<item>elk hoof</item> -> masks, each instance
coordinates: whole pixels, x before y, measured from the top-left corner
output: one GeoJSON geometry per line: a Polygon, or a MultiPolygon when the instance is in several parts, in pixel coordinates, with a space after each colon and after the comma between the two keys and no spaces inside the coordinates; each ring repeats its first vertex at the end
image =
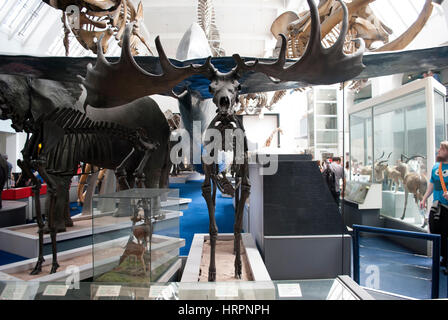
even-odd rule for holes
{"type": "Polygon", "coordinates": [[[41,268],[38,268],[36,267],[31,271],[30,275],[37,275],[42,271],[41,268]]]}
{"type": "Polygon", "coordinates": [[[235,278],[240,279],[241,279],[242,269],[241,264],[235,264],[235,278]]]}
{"type": "Polygon", "coordinates": [[[59,264],[57,262],[53,262],[52,267],[50,273],[51,274],[56,273],[57,269],[59,268],[59,264]]]}
{"type": "Polygon", "coordinates": [[[44,261],[38,261],[36,265],[32,271],[31,271],[30,275],[36,275],[40,273],[41,273],[42,269],[42,262],[44,261]]]}
{"type": "Polygon", "coordinates": [[[216,280],[216,271],[209,271],[208,277],[208,281],[211,282],[215,282],[216,280]]]}

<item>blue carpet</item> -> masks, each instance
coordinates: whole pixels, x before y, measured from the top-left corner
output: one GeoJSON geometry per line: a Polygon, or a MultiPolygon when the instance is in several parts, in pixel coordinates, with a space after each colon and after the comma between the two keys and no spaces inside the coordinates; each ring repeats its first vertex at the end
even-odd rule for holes
{"type": "Polygon", "coordinates": [[[3,265],[17,262],[29,259],[24,257],[0,250],[0,265],[3,265]]]}
{"type": "Polygon", "coordinates": [[[82,213],[82,206],[77,203],[79,202],[72,202],[69,204],[70,210],[70,215],[73,216],[82,213]]]}
{"type": "MultiPolygon", "coordinates": [[[[181,256],[187,256],[189,252],[193,237],[195,233],[209,233],[209,217],[206,203],[202,196],[201,186],[204,181],[190,181],[184,184],[170,184],[170,188],[179,189],[179,196],[182,198],[191,198],[192,202],[188,206],[188,210],[183,211],[183,215],[180,220],[180,238],[185,238],[185,247],[181,248],[180,253],[181,256]]],[[[223,198],[218,189],[216,199],[216,210],[215,215],[219,233],[233,233],[234,215],[233,198],[223,198]]]]}

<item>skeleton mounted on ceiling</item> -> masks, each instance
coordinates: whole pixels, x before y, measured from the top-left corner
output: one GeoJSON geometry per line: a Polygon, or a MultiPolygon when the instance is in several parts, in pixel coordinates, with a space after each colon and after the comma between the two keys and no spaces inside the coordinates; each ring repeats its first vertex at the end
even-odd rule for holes
{"type": "MultiPolygon", "coordinates": [[[[215,249],[218,232],[215,219],[215,198],[219,172],[216,160],[220,153],[228,151],[233,153],[233,169],[236,174],[236,185],[235,192],[236,206],[234,232],[235,238],[234,246],[235,256],[235,277],[241,277],[241,268],[240,245],[243,209],[250,192],[250,185],[248,173],[248,159],[246,138],[222,142],[211,138],[216,132],[226,135],[226,130],[237,137],[237,132],[244,132],[243,126],[234,111],[241,85],[238,80],[247,72],[257,72],[265,74],[274,82],[295,81],[301,86],[339,83],[353,78],[363,70],[362,58],[364,50],[363,39],[356,40],[359,44],[359,51],[353,54],[347,55],[343,52],[344,41],[348,26],[348,14],[346,6],[342,6],[344,14],[341,35],[331,48],[322,48],[319,18],[317,8],[312,0],[308,0],[311,13],[311,36],[305,53],[298,62],[286,64],[286,56],[287,42],[286,37],[282,36],[282,45],[278,59],[273,63],[264,63],[257,61],[246,62],[237,54],[232,55],[237,65],[229,72],[221,72],[214,67],[209,56],[203,65],[192,65],[185,67],[176,67],[168,60],[157,36],[156,45],[163,73],[153,74],[142,69],[134,60],[128,47],[123,46],[120,61],[114,64],[108,62],[99,55],[95,67],[89,66],[83,83],[87,90],[86,102],[93,107],[122,105],[145,95],[165,93],[172,90],[180,82],[194,75],[200,75],[210,80],[209,89],[213,96],[213,101],[217,108],[215,116],[206,130],[205,149],[213,160],[209,163],[203,162],[205,177],[202,189],[209,211],[210,225],[211,253],[209,272],[209,281],[216,281],[215,249]],[[125,92],[119,88],[130,88],[125,92]]],[[[130,32],[132,25],[127,27],[126,32],[130,32]]]]}
{"type": "Polygon", "coordinates": [[[199,25],[203,30],[209,42],[210,48],[214,57],[218,57],[225,56],[225,52],[221,45],[220,36],[219,31],[216,25],[215,18],[215,12],[213,4],[213,0],[198,0],[197,17],[197,21],[199,25]]]}
{"type": "MultiPolygon", "coordinates": [[[[376,52],[402,50],[414,39],[422,29],[431,15],[434,4],[431,0],[426,0],[421,12],[415,22],[400,36],[393,41],[389,43],[389,37],[394,31],[389,27],[376,16],[368,4],[376,0],[354,0],[347,3],[349,14],[349,24],[344,49],[346,53],[354,53],[358,48],[352,40],[356,38],[361,38],[365,41],[367,51],[376,52]]],[[[274,55],[279,52],[281,40],[278,38],[281,33],[287,35],[288,43],[286,54],[286,58],[299,58],[304,54],[310,35],[310,15],[308,11],[297,13],[291,11],[287,11],[279,16],[273,23],[271,27],[271,32],[278,40],[274,55]]],[[[340,26],[343,16],[340,3],[335,0],[320,0],[318,7],[322,28],[322,44],[326,49],[335,43],[341,33],[340,26]]],[[[358,91],[366,85],[368,79],[356,80],[350,84],[349,88],[358,91]]],[[[284,96],[286,90],[279,91],[277,102],[284,96]]],[[[266,105],[260,104],[258,110],[263,107],[272,107],[273,103],[266,105]]],[[[297,91],[302,91],[304,88],[298,88],[297,91]]]]}
{"type": "Polygon", "coordinates": [[[112,35],[121,47],[122,39],[126,24],[132,22],[134,26],[132,32],[130,42],[133,55],[139,55],[139,42],[141,42],[151,55],[152,53],[142,34],[141,29],[143,21],[143,6],[141,1],[136,9],[130,0],[42,0],[54,8],[63,10],[62,19],[65,33],[64,42],[67,57],[69,54],[69,44],[68,37],[71,31],[79,43],[86,49],[96,53],[98,49],[98,42],[101,36],[103,36],[101,42],[104,54],[108,51],[108,44],[112,35]]]}

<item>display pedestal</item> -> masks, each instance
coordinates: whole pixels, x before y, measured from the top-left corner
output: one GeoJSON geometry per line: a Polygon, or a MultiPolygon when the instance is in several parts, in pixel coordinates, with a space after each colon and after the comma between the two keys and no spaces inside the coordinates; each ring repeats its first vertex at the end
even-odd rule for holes
{"type": "MultiPolygon", "coordinates": [[[[228,293],[227,299],[275,299],[275,288],[268,273],[252,237],[250,234],[242,233],[242,240],[241,251],[245,253],[247,270],[253,281],[243,281],[236,279],[231,279],[227,282],[221,282],[219,288],[216,288],[217,283],[199,282],[202,272],[208,273],[208,267],[201,271],[201,263],[205,241],[209,240],[209,234],[195,234],[190,250],[186,264],[183,272],[179,289],[179,299],[222,299],[228,293]]],[[[218,234],[217,240],[228,240],[233,242],[234,237],[233,234],[218,234]]],[[[223,266],[217,263],[217,274],[218,282],[220,270],[223,266]]],[[[232,266],[234,260],[232,256],[232,266]]]]}
{"type": "Polygon", "coordinates": [[[192,172],[184,172],[176,176],[169,176],[169,183],[172,184],[186,183],[189,179],[190,177],[194,175],[194,173],[192,172]]]}
{"type": "MultiPolygon", "coordinates": [[[[29,258],[33,258],[37,256],[39,247],[38,228],[36,223],[4,228],[0,229],[0,250],[1,250],[29,258]]],[[[92,236],[92,216],[80,216],[72,219],[74,223],[74,227],[69,227],[66,232],[61,232],[57,234],[57,242],[63,241],[62,246],[58,243],[58,250],[70,248],[70,249],[85,245],[92,242],[89,236],[92,236]]],[[[132,223],[128,217],[112,218],[106,214],[102,215],[95,215],[95,234],[110,232],[119,232],[130,228],[132,223]]],[[[162,227],[171,223],[173,219],[177,220],[184,214],[180,211],[175,211],[161,210],[166,212],[166,219],[159,222],[158,227],[162,227]]],[[[50,234],[44,235],[44,253],[51,253],[51,243],[50,234]]]]}
{"type": "MultiPolygon", "coordinates": [[[[405,201],[405,193],[401,191],[396,192],[390,191],[383,191],[383,209],[381,210],[381,214],[389,217],[401,219],[403,213],[405,201]]],[[[419,211],[419,208],[416,204],[412,193],[408,193],[408,199],[405,218],[401,221],[418,226],[423,225],[423,218],[419,211]]]]}
{"type": "Polygon", "coordinates": [[[381,227],[384,225],[380,219],[380,209],[361,209],[359,204],[344,200],[343,203],[344,207],[343,216],[345,224],[351,228],[354,224],[372,226],[377,227],[381,227]]]}
{"type": "MultiPolygon", "coordinates": [[[[2,200],[8,200],[17,201],[26,204],[25,208],[26,212],[26,219],[31,220],[36,216],[34,200],[32,189],[31,187],[24,187],[20,188],[13,188],[2,191],[2,200]]],[[[40,190],[40,203],[41,211],[45,213],[46,207],[46,201],[47,185],[43,183],[40,190]]],[[[25,220],[22,224],[27,222],[25,220]]]]}
{"type": "Polygon", "coordinates": [[[26,214],[27,204],[23,202],[19,201],[12,201],[2,200],[2,209],[0,209],[0,227],[6,227],[24,224],[26,223],[26,214]]]}
{"type": "MultiPolygon", "coordinates": [[[[92,249],[92,245],[58,253],[58,262],[60,266],[55,274],[49,274],[52,262],[52,255],[50,254],[45,256],[42,271],[39,275],[33,276],[29,274],[36,264],[37,258],[30,259],[23,261],[2,266],[0,266],[0,280],[3,281],[38,281],[42,282],[47,281],[64,281],[69,277],[73,277],[73,272],[79,271],[79,280],[84,280],[93,276],[92,249]]],[[[95,269],[103,269],[107,270],[117,265],[121,255],[128,240],[128,236],[98,244],[96,249],[100,248],[104,250],[103,257],[96,256],[95,265],[95,269]]],[[[186,241],[183,239],[154,235],[153,238],[153,251],[174,250],[184,246],[186,241]]],[[[181,260],[179,257],[176,262],[158,278],[155,282],[165,282],[170,280],[181,267],[181,260]]],[[[160,260],[156,263],[161,264],[167,261],[160,260]]]]}
{"type": "Polygon", "coordinates": [[[337,275],[350,274],[350,260],[351,252],[350,239],[340,213],[320,172],[315,161],[310,161],[310,156],[304,155],[278,155],[278,168],[276,173],[272,175],[260,175],[261,164],[249,164],[249,174],[251,185],[250,204],[247,211],[248,215],[243,219],[245,232],[250,232],[253,236],[261,253],[268,271],[273,280],[294,279],[315,279],[336,277],[337,275]]]}

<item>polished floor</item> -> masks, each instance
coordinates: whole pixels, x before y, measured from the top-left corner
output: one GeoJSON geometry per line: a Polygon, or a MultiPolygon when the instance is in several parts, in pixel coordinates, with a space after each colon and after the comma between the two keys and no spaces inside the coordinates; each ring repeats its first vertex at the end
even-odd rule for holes
{"type": "MultiPolygon", "coordinates": [[[[404,247],[385,238],[373,237],[366,238],[362,237],[360,241],[360,285],[384,291],[419,299],[431,299],[432,258],[414,254],[404,247]]],[[[209,223],[208,211],[201,193],[201,187],[202,181],[191,181],[184,184],[171,184],[170,188],[176,188],[180,190],[180,197],[193,199],[184,213],[180,220],[180,237],[185,239],[186,245],[180,251],[180,255],[184,256],[188,255],[194,233],[208,233],[209,223]]],[[[226,233],[232,233],[234,219],[233,200],[229,198],[223,198],[218,190],[216,201],[216,216],[219,232],[226,233]]],[[[24,260],[25,258],[5,252],[0,251],[0,265],[2,265],[24,260]]],[[[447,297],[447,278],[441,270],[439,284],[440,299],[447,297]]],[[[72,206],[75,213],[80,209],[72,206]]]]}
{"type": "MultiPolygon", "coordinates": [[[[360,240],[360,284],[364,286],[414,298],[421,299],[431,299],[432,272],[432,258],[415,254],[402,246],[386,238],[374,237],[366,238],[362,237],[360,240]]],[[[441,268],[439,274],[439,298],[447,298],[447,276],[443,273],[441,268]]]]}

